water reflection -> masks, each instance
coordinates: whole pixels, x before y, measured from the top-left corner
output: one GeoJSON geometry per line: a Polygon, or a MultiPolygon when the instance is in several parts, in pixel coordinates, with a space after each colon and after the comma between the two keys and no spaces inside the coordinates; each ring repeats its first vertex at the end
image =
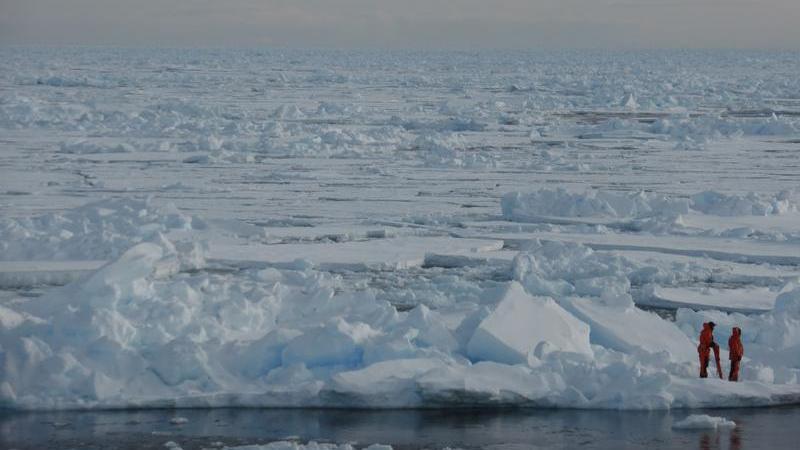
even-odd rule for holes
{"type": "Polygon", "coordinates": [[[740,428],[734,428],[730,433],[730,450],[739,450],[743,447],[741,445],[740,428]]]}
{"type": "Polygon", "coordinates": [[[457,447],[468,449],[485,447],[602,448],[731,449],[736,450],[767,447],[792,448],[800,437],[800,428],[795,425],[800,419],[800,407],[743,410],[713,410],[705,413],[729,418],[740,424],[736,429],[715,431],[681,431],[672,429],[672,424],[688,415],[687,411],[657,412],[573,411],[551,410],[457,410],[401,411],[215,409],[211,410],[166,410],[0,414],[0,448],[30,449],[75,447],[78,442],[80,448],[106,448],[111,442],[115,448],[160,448],[168,439],[187,444],[183,448],[197,448],[218,440],[230,445],[264,442],[295,437],[301,440],[391,444],[400,449],[457,447]],[[177,415],[190,421],[183,425],[172,425],[169,420],[177,415]]]}
{"type": "Polygon", "coordinates": [[[720,449],[720,437],[719,433],[715,431],[711,433],[704,431],[701,436],[700,441],[700,450],[720,449]]]}

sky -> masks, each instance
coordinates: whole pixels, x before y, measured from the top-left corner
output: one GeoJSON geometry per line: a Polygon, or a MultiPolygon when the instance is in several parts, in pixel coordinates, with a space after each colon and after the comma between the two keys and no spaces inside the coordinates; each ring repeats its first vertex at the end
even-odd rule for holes
{"type": "Polygon", "coordinates": [[[464,49],[509,48],[774,48],[800,49],[800,0],[126,0],[0,0],[0,45],[70,45],[204,47],[386,48],[464,49]]]}

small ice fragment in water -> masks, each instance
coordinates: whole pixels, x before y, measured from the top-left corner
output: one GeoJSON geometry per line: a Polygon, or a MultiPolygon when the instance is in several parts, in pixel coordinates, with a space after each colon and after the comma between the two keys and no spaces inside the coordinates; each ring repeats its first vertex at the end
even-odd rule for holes
{"type": "Polygon", "coordinates": [[[693,414],[680,421],[673,424],[673,429],[706,429],[731,428],[736,426],[736,423],[723,417],[717,417],[706,415],[693,414]]]}

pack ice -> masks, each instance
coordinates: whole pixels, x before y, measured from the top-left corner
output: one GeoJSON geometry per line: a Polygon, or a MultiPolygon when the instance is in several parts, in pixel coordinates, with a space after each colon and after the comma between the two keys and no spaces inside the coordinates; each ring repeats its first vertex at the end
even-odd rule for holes
{"type": "MultiPolygon", "coordinates": [[[[0,408],[26,409],[235,406],[348,407],[382,408],[477,406],[652,409],[774,405],[800,402],[800,205],[797,158],[800,135],[800,57],[794,52],[351,52],[272,50],[0,49],[0,308],[0,408]],[[745,352],[740,383],[698,378],[697,337],[703,323],[712,319],[727,367],[726,343],[732,326],[742,327],[745,352]]],[[[689,427],[722,424],[714,417],[688,421],[689,427]]]]}
{"type": "MultiPolygon", "coordinates": [[[[779,296],[775,311],[759,316],[728,318],[723,313],[679,311],[675,324],[635,307],[630,295],[630,261],[612,254],[600,254],[578,244],[536,242],[519,252],[508,270],[512,280],[481,290],[477,298],[443,302],[433,309],[421,304],[407,311],[398,311],[378,288],[345,289],[343,276],[319,271],[309,264],[292,268],[239,268],[237,273],[208,270],[207,246],[186,241],[174,242],[162,232],[171,212],[157,211],[131,235],[142,242],[124,241],[118,255],[98,269],[32,300],[3,305],[0,314],[3,378],[0,389],[4,406],[24,409],[223,406],[311,406],[406,407],[458,405],[510,405],[594,408],[656,408],[776,404],[795,400],[800,393],[797,382],[798,364],[796,349],[800,343],[797,289],[788,288],[779,296]],[[722,325],[742,322],[753,338],[746,344],[748,359],[744,383],[694,379],[697,368],[691,338],[697,325],[708,318],[722,325]]],[[[80,207],[66,216],[79,216],[108,232],[143,215],[138,208],[114,207],[109,215],[97,215],[94,207],[80,207]]],[[[14,243],[38,254],[35,227],[29,240],[14,243]]],[[[90,258],[117,253],[98,245],[90,258]]],[[[74,234],[60,245],[69,250],[81,235],[74,234]]],[[[204,224],[202,220],[187,217],[181,224],[204,224]]]]}

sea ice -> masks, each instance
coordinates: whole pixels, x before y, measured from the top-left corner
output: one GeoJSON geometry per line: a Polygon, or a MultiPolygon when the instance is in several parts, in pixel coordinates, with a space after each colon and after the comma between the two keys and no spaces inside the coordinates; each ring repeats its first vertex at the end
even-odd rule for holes
{"type": "Polygon", "coordinates": [[[433,310],[422,304],[402,313],[382,298],[383,291],[367,287],[346,289],[341,276],[318,271],[311,266],[239,269],[237,276],[209,271],[202,244],[174,243],[157,231],[100,268],[38,298],[0,307],[0,351],[4,377],[0,392],[5,406],[28,409],[148,406],[326,406],[403,407],[482,404],[639,409],[787,403],[799,398],[797,347],[797,290],[790,283],[778,297],[774,311],[760,316],[742,317],[716,312],[679,310],[675,324],[632,306],[630,276],[639,265],[619,256],[596,252],[581,245],[534,240],[504,269],[513,280],[478,289],[466,280],[434,280],[437,289],[459,289],[463,294],[446,297],[433,310]],[[736,324],[744,329],[746,362],[741,383],[716,386],[694,378],[696,365],[693,340],[702,320],[720,323],[719,341],[724,342],[724,328],[736,324]]]}
{"type": "Polygon", "coordinates": [[[467,354],[471,359],[493,361],[508,364],[516,364],[527,363],[528,353],[535,353],[537,357],[542,357],[545,351],[575,352],[590,356],[593,354],[589,344],[589,327],[574,317],[549,298],[533,297],[526,293],[518,283],[513,282],[490,315],[481,322],[467,345],[467,354]]]}
{"type": "Polygon", "coordinates": [[[796,157],[800,126],[797,103],[799,59],[793,52],[627,52],[612,56],[594,52],[411,52],[337,52],[266,50],[1,49],[0,77],[0,407],[24,409],[233,406],[366,407],[498,406],[647,409],[774,405],[800,402],[800,319],[797,284],[800,244],[796,157]],[[731,326],[742,327],[745,352],[740,383],[697,378],[696,338],[703,321],[719,323],[715,336],[724,349],[731,326]],[[657,306],[662,317],[642,308],[657,306]]]}

